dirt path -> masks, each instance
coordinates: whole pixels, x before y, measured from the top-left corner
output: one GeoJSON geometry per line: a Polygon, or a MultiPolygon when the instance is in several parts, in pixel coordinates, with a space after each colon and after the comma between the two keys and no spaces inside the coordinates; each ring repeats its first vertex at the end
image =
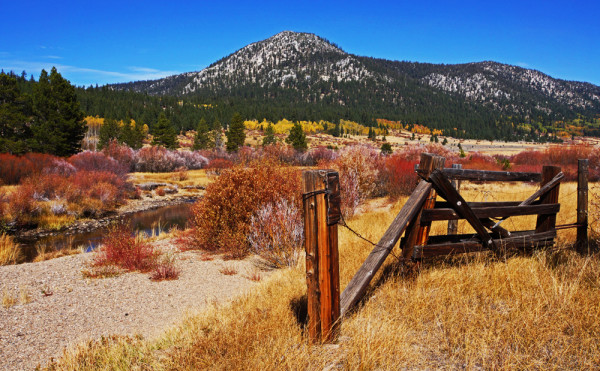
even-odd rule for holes
{"type": "MultiPolygon", "coordinates": [[[[269,273],[259,271],[255,264],[256,260],[251,258],[241,261],[224,261],[217,257],[211,261],[203,261],[199,252],[177,253],[181,274],[179,280],[156,282],[151,281],[147,274],[129,273],[116,277],[100,279],[85,279],[81,272],[92,253],[65,257],[42,262],[0,267],[0,291],[3,296],[3,305],[8,298],[14,298],[17,303],[9,308],[0,307],[0,370],[26,370],[35,368],[39,364],[44,365],[49,359],[61,355],[64,347],[101,336],[114,334],[125,335],[140,334],[145,337],[153,337],[178,321],[188,312],[198,310],[207,302],[229,300],[235,296],[243,293],[257,283],[248,278],[258,273],[264,277],[269,273]],[[231,275],[226,275],[220,272],[225,267],[238,273],[231,275]]],[[[161,245],[169,243],[162,240],[161,245]]]]}

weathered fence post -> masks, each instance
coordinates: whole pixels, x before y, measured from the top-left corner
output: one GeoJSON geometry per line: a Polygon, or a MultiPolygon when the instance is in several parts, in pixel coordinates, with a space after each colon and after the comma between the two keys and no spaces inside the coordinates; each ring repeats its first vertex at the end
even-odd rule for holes
{"type": "Polygon", "coordinates": [[[310,342],[314,343],[331,341],[335,339],[339,322],[340,312],[338,237],[337,222],[339,218],[340,206],[338,173],[332,170],[308,170],[303,172],[303,194],[307,284],[308,292],[308,330],[310,342]]]}
{"type": "MultiPolygon", "coordinates": [[[[550,231],[555,229],[556,225],[556,213],[551,214],[542,214],[538,215],[537,219],[535,232],[537,233],[550,231]]],[[[542,171],[542,175],[541,186],[543,186],[550,181],[561,172],[561,168],[556,166],[543,166],[542,171]]],[[[540,204],[551,204],[558,203],[558,200],[560,184],[558,184],[552,189],[540,197],[540,204]]]]}
{"type": "MultiPolygon", "coordinates": [[[[422,207],[412,220],[406,232],[406,236],[402,248],[402,257],[405,259],[411,259],[413,252],[414,245],[424,245],[426,242],[429,235],[429,231],[431,226],[431,222],[421,224],[421,214],[423,209],[430,209],[434,207],[437,193],[433,188],[428,193],[427,197],[422,207]]],[[[444,169],[445,158],[443,157],[427,153],[421,153],[419,168],[421,176],[428,178],[432,171],[436,169],[444,169]]]]}
{"type": "Polygon", "coordinates": [[[577,231],[576,250],[581,253],[584,254],[589,252],[588,241],[588,159],[578,159],[578,176],[577,199],[577,231]]]}
{"type": "MultiPolygon", "coordinates": [[[[451,220],[449,221],[448,222],[448,229],[447,233],[450,235],[454,235],[457,234],[458,226],[458,220],[451,220]]],[[[453,179],[451,182],[453,186],[456,190],[460,192],[461,180],[457,180],[453,179]]],[[[453,164],[452,167],[454,169],[462,169],[462,164],[453,164]]]]}

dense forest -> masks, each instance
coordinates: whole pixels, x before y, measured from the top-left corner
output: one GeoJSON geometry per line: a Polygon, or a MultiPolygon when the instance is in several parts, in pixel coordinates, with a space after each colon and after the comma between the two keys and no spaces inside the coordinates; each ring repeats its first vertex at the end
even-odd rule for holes
{"type": "MultiPolygon", "coordinates": [[[[574,135],[600,136],[600,116],[591,112],[571,113],[564,119],[542,113],[535,119],[526,116],[506,115],[487,106],[470,102],[452,94],[436,94],[434,89],[425,88],[399,72],[395,77],[395,88],[389,91],[381,91],[373,80],[332,82],[317,81],[308,88],[276,85],[245,84],[236,89],[230,89],[228,94],[214,94],[232,83],[224,80],[221,87],[213,85],[185,96],[155,95],[107,86],[73,87],[55,68],[49,74],[43,71],[38,82],[24,72],[18,75],[11,72],[0,74],[0,152],[22,153],[30,151],[67,155],[78,151],[71,143],[80,143],[85,131],[84,116],[95,116],[107,119],[147,125],[151,134],[155,134],[161,112],[177,132],[195,130],[203,118],[213,131],[214,123],[227,127],[236,111],[245,120],[251,120],[276,122],[283,119],[292,121],[326,121],[333,123],[349,120],[367,127],[381,127],[382,119],[398,122],[408,129],[426,127],[457,138],[480,138],[497,140],[557,141],[574,135]],[[324,93],[328,91],[339,92],[333,96],[324,93]],[[55,111],[62,111],[61,115],[54,115],[55,111]]],[[[397,62],[388,66],[380,60],[375,60],[370,68],[391,74],[390,69],[397,68],[397,62]]],[[[369,65],[369,60],[365,58],[364,63],[369,65]]]]}

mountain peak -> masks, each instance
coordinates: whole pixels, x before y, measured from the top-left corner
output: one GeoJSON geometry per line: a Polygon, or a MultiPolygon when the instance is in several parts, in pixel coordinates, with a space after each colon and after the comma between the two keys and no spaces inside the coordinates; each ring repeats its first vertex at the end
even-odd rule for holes
{"type": "Polygon", "coordinates": [[[200,89],[212,89],[221,84],[224,79],[235,85],[257,84],[262,87],[269,86],[277,86],[284,87],[292,82],[301,82],[312,83],[318,81],[357,81],[371,75],[357,58],[348,54],[332,43],[314,34],[289,31],[283,31],[267,39],[253,43],[218,61],[207,68],[190,76],[192,80],[183,89],[182,94],[192,93],[200,89]]]}

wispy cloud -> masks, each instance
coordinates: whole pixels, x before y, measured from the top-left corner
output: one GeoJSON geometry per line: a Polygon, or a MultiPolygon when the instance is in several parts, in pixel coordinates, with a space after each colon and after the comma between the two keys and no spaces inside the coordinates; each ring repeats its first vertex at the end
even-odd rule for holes
{"type": "Polygon", "coordinates": [[[48,56],[44,56],[44,58],[49,59],[62,59],[62,57],[54,55],[46,55],[48,56]]]}
{"type": "Polygon", "coordinates": [[[528,63],[524,62],[517,62],[517,65],[524,68],[528,68],[530,67],[528,63]]]}
{"type": "Polygon", "coordinates": [[[47,61],[32,61],[6,60],[0,59],[0,67],[6,71],[12,70],[16,72],[24,70],[36,74],[43,69],[48,71],[53,67],[57,68],[59,72],[76,84],[81,84],[86,85],[96,83],[112,83],[145,80],[159,79],[168,76],[180,73],[179,71],[163,70],[152,68],[135,66],[129,67],[122,71],[114,71],[75,66],[64,64],[59,64],[47,61]]]}

